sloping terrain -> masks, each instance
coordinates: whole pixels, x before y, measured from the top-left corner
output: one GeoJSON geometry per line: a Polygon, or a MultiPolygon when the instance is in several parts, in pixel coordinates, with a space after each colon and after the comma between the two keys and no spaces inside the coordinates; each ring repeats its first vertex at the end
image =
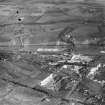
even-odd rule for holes
{"type": "Polygon", "coordinates": [[[68,105],[105,105],[105,75],[104,77],[105,69],[104,71],[105,63],[105,26],[105,0],[0,0],[0,105],[63,105],[61,104],[68,105]],[[43,83],[43,86],[40,85],[43,83]]]}

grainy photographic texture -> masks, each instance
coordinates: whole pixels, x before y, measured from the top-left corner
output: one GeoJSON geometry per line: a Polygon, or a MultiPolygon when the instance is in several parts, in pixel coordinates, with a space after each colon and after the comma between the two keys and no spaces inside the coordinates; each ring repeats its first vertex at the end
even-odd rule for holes
{"type": "Polygon", "coordinates": [[[105,0],[0,0],[0,105],[105,105],[105,0]]]}

